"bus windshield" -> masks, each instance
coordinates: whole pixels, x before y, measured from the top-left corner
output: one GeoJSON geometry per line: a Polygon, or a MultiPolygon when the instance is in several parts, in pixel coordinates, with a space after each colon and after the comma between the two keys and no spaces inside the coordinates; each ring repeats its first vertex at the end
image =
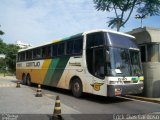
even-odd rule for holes
{"type": "Polygon", "coordinates": [[[138,76],[142,75],[142,72],[140,60],[140,52],[135,50],[131,50],[129,51],[131,60],[131,65],[132,75],[137,75],[135,76],[139,75],[138,76]]]}
{"type": "Polygon", "coordinates": [[[110,47],[110,53],[111,69],[111,74],[114,76],[138,76],[142,74],[141,71],[141,66],[140,62],[139,51],[135,50],[131,50],[124,48],[122,48],[110,47]]]}

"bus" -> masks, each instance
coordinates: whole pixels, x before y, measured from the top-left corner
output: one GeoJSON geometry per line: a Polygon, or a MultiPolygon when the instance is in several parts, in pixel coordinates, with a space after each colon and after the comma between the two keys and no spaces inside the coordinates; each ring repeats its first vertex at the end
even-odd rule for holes
{"type": "Polygon", "coordinates": [[[33,83],[65,89],[71,90],[74,97],[81,97],[82,93],[88,93],[103,96],[107,96],[111,97],[132,94],[138,94],[142,93],[143,89],[143,79],[144,81],[140,56],[140,51],[138,47],[134,41],[134,37],[130,35],[122,33],[104,29],[100,29],[96,30],[93,30],[77,34],[63,39],[53,40],[53,42],[43,45],[26,49],[20,50],[17,55],[16,72],[16,79],[21,80],[23,84],[30,85],[33,83]]]}

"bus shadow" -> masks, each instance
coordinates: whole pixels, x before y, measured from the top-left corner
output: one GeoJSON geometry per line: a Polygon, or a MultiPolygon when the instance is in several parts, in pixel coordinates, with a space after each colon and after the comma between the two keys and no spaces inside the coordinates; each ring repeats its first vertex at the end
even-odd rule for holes
{"type": "Polygon", "coordinates": [[[84,99],[90,101],[94,102],[98,103],[96,102],[103,104],[108,104],[119,103],[129,101],[133,101],[131,100],[130,100],[118,97],[107,97],[95,95],[90,94],[86,93],[84,95],[84,99]]]}
{"type": "Polygon", "coordinates": [[[20,82],[22,85],[22,81],[20,80],[21,81],[17,80],[11,80],[12,83],[15,83],[20,82]]]}
{"type": "MultiPolygon", "coordinates": [[[[53,87],[42,85],[42,89],[44,89],[41,91],[46,90],[52,93],[53,92],[55,92],[58,96],[59,94],[67,97],[67,99],[78,100],[82,100],[82,101],[84,100],[98,103],[103,104],[107,104],[120,103],[122,102],[133,101],[128,99],[117,97],[107,97],[95,95],[86,93],[85,92],[81,98],[77,98],[72,95],[71,91],[64,89],[53,87]]],[[[37,88],[37,84],[33,84],[31,87],[35,88],[33,89],[37,88]]],[[[54,97],[55,99],[55,96],[54,97]]]]}
{"type": "MultiPolygon", "coordinates": [[[[41,85],[41,87],[43,90],[41,91],[46,90],[50,92],[56,92],[54,93],[65,95],[72,96],[71,91],[64,89],[53,87],[49,86],[41,85]]],[[[31,87],[35,89],[39,86],[37,84],[33,84],[29,87],[31,87]]]]}

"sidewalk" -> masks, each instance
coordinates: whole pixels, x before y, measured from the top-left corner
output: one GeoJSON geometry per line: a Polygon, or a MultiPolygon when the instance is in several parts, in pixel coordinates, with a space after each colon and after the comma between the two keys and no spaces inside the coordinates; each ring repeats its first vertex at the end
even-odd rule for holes
{"type": "MultiPolygon", "coordinates": [[[[43,97],[35,97],[36,92],[29,88],[29,87],[23,85],[22,84],[20,88],[16,88],[16,81],[17,81],[15,77],[7,76],[5,77],[0,77],[0,114],[4,114],[2,113],[8,114],[6,113],[13,114],[53,114],[54,107],[55,103],[56,95],[54,100],[48,97],[46,96],[48,95],[43,94],[43,97]]],[[[79,114],[80,112],[62,103],[61,104],[61,110],[63,114],[79,114]]],[[[43,90],[42,91],[43,93],[43,90]]]]}
{"type": "Polygon", "coordinates": [[[135,99],[149,102],[160,103],[160,98],[150,98],[138,96],[132,95],[125,95],[125,97],[131,98],[135,99]]]}

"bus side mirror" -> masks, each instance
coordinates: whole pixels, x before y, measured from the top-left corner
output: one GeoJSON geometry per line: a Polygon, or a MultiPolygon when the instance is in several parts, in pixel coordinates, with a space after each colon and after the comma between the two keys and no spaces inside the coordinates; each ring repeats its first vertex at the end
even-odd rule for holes
{"type": "Polygon", "coordinates": [[[110,62],[110,56],[109,51],[106,51],[106,61],[107,63],[110,62]]]}

